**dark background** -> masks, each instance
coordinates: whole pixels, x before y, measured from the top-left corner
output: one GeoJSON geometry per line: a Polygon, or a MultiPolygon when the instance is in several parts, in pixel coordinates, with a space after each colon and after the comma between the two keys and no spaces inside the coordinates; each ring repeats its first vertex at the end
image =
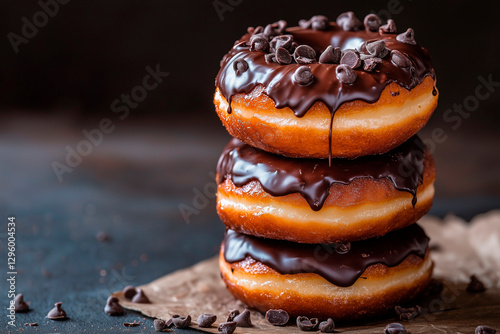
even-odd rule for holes
{"type": "MultiPolygon", "coordinates": [[[[479,75],[500,82],[498,11],[487,1],[282,1],[257,1],[243,0],[220,18],[211,1],[73,0],[59,8],[59,12],[15,53],[7,37],[10,32],[21,34],[23,16],[31,19],[40,9],[38,1],[10,0],[0,4],[0,228],[0,250],[6,260],[7,216],[17,217],[18,266],[17,287],[31,303],[33,312],[18,316],[17,324],[29,333],[37,329],[21,326],[26,322],[39,322],[38,333],[57,332],[151,331],[152,321],[130,311],[124,318],[108,318],[102,311],[107,296],[127,284],[139,285],[216,254],[224,229],[216,215],[212,176],[218,157],[229,137],[215,114],[212,99],[220,59],[249,26],[264,25],[284,18],[292,25],[315,14],[323,14],[334,20],[342,11],[353,10],[361,19],[371,11],[388,15],[396,21],[399,31],[412,27],[416,33],[416,40],[431,51],[437,74],[440,103],[430,122],[421,132],[422,138],[431,138],[434,129],[442,129],[448,139],[433,148],[438,172],[435,203],[431,213],[443,217],[450,212],[469,220],[478,213],[500,208],[500,114],[499,109],[500,90],[493,92],[456,130],[442,118],[445,111],[474,94],[479,75]],[[95,129],[103,118],[111,118],[115,129],[60,183],[52,168],[53,161],[64,162],[67,145],[74,148],[84,138],[81,131],[95,129]],[[110,109],[111,102],[141,83],[148,65],[154,68],[157,64],[171,75],[122,121],[110,109]],[[43,318],[56,301],[61,301],[72,320],[62,323],[50,322],[43,318]],[[194,207],[196,200],[201,208],[186,221],[179,211],[179,204],[194,207]],[[135,320],[143,322],[141,328],[126,330],[120,323],[135,320]],[[108,233],[112,241],[101,243],[95,239],[99,230],[108,233]],[[201,201],[195,194],[206,189],[209,195],[201,201]]],[[[9,301],[3,296],[0,302],[3,310],[9,301]]],[[[0,289],[8,291],[3,278],[0,289]]]]}

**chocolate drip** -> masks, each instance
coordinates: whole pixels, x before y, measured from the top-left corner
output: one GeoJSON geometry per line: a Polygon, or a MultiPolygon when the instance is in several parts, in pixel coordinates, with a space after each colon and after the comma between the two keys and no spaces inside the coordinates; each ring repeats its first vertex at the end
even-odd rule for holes
{"type": "Polygon", "coordinates": [[[303,196],[314,211],[320,210],[329,194],[331,184],[348,184],[357,178],[370,178],[376,180],[383,178],[389,178],[398,190],[408,192],[413,195],[412,205],[416,204],[416,194],[418,185],[423,182],[423,169],[424,145],[419,137],[415,136],[397,148],[383,155],[367,156],[352,160],[344,159],[332,159],[331,167],[326,159],[294,159],[268,153],[250,146],[236,139],[232,139],[223,151],[217,166],[218,182],[222,183],[226,178],[230,178],[235,185],[240,187],[254,180],[258,181],[266,192],[274,196],[282,196],[294,193],[298,193],[303,196]]]}
{"type": "Polygon", "coordinates": [[[263,263],[281,274],[316,273],[335,285],[345,287],[352,286],[369,266],[380,263],[392,268],[398,265],[411,254],[424,258],[428,245],[429,239],[420,226],[414,224],[403,229],[391,232],[381,237],[360,241],[352,242],[350,250],[346,253],[340,254],[335,251],[335,244],[326,245],[316,244],[302,244],[255,237],[238,233],[232,230],[228,230],[223,242],[225,260],[230,263],[234,263],[244,260],[247,256],[263,263]]]}

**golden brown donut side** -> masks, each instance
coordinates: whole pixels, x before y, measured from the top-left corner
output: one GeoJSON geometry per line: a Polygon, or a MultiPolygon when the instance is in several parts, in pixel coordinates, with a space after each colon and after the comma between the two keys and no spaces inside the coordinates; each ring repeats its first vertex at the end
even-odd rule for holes
{"type": "MultiPolygon", "coordinates": [[[[415,134],[427,123],[437,105],[438,94],[434,95],[435,80],[430,76],[410,91],[394,83],[389,84],[383,91],[378,101],[374,103],[367,103],[359,100],[343,104],[335,113],[332,131],[332,157],[355,158],[361,156],[384,153],[398,146],[415,134]]],[[[217,87],[214,99],[216,110],[223,124],[231,135],[253,146],[269,152],[291,157],[316,158],[328,158],[329,139],[329,130],[331,115],[327,107],[321,102],[316,102],[302,118],[296,117],[290,108],[276,109],[274,101],[263,93],[261,85],[249,94],[238,94],[233,97],[231,114],[227,113],[228,103],[217,87]]]]}

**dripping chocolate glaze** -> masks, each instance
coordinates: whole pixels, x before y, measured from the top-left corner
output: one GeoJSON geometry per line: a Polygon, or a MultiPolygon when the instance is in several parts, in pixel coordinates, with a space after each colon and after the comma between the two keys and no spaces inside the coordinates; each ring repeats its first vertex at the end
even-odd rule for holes
{"type": "Polygon", "coordinates": [[[228,177],[236,186],[240,187],[254,180],[258,181],[266,192],[274,196],[282,196],[294,193],[298,193],[305,198],[311,208],[316,211],[320,210],[329,194],[330,187],[334,184],[348,184],[358,178],[369,178],[374,179],[389,178],[398,190],[408,192],[414,196],[411,204],[415,205],[417,188],[423,181],[424,166],[423,162],[425,146],[418,137],[414,136],[397,148],[385,154],[361,157],[353,160],[345,159],[332,159],[331,164],[325,159],[294,159],[272,154],[252,147],[236,139],[232,139],[223,151],[217,166],[218,182],[222,183],[228,177]]]}
{"type": "Polygon", "coordinates": [[[342,254],[335,252],[335,245],[301,244],[255,237],[242,234],[229,229],[223,242],[225,259],[229,264],[244,260],[247,256],[263,263],[281,274],[316,273],[335,285],[345,287],[352,286],[369,266],[380,263],[390,267],[398,266],[408,255],[413,254],[423,258],[427,250],[429,239],[420,226],[414,224],[403,229],[391,232],[381,237],[351,243],[351,249],[346,253],[342,254]]]}

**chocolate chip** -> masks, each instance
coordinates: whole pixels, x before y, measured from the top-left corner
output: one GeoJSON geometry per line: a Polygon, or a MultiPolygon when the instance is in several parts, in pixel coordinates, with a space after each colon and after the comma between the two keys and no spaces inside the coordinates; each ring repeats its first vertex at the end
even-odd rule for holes
{"type": "Polygon", "coordinates": [[[211,327],[212,324],[217,320],[217,316],[213,314],[203,314],[199,316],[197,320],[197,323],[199,327],[206,328],[211,327]]]}
{"type": "Polygon", "coordinates": [[[260,26],[258,26],[254,29],[253,34],[259,34],[264,32],[264,27],[260,26]]]}
{"type": "Polygon", "coordinates": [[[283,65],[287,65],[291,63],[292,61],[292,57],[288,51],[285,48],[281,47],[276,50],[275,59],[278,64],[283,65]]]}
{"type": "Polygon", "coordinates": [[[481,326],[476,327],[475,332],[475,334],[495,334],[496,332],[497,331],[493,328],[488,326],[481,325],[481,326]]]}
{"type": "Polygon", "coordinates": [[[29,304],[25,302],[22,294],[18,294],[15,296],[15,300],[14,309],[16,313],[21,313],[28,312],[29,310],[29,304]]]}
{"type": "Polygon", "coordinates": [[[67,319],[67,317],[66,313],[62,308],[62,302],[57,302],[56,304],[55,302],[55,307],[48,312],[47,317],[48,318],[52,320],[62,320],[67,319]]]}
{"type": "Polygon", "coordinates": [[[139,303],[146,304],[150,303],[150,301],[148,297],[145,294],[142,289],[138,288],[137,291],[137,292],[134,296],[131,301],[135,303],[139,303]]]}
{"type": "Polygon", "coordinates": [[[375,32],[376,31],[378,30],[382,23],[380,19],[377,15],[373,14],[368,14],[364,19],[363,25],[364,24],[366,30],[375,32]]]}
{"type": "Polygon", "coordinates": [[[406,334],[408,333],[405,327],[402,325],[398,323],[392,323],[387,325],[384,331],[385,334],[406,334]]]}
{"type": "Polygon", "coordinates": [[[408,57],[404,55],[404,54],[397,50],[392,50],[391,53],[391,61],[397,66],[402,68],[406,68],[410,67],[411,63],[411,62],[408,57]]]}
{"type": "Polygon", "coordinates": [[[418,306],[408,308],[404,308],[400,306],[395,306],[395,311],[398,316],[400,320],[410,320],[415,318],[420,315],[422,311],[421,307],[417,305],[418,306]]]}
{"type": "Polygon", "coordinates": [[[396,33],[397,31],[396,25],[394,20],[390,19],[387,22],[387,24],[383,25],[379,28],[379,33],[381,34],[396,33]]]}
{"type": "Polygon", "coordinates": [[[470,278],[470,281],[466,289],[468,292],[473,293],[480,293],[485,291],[486,289],[483,283],[474,275],[473,274],[470,278]]]}
{"type": "Polygon", "coordinates": [[[237,323],[233,321],[229,321],[231,322],[226,322],[220,323],[217,330],[223,334],[232,334],[235,330],[237,326],[237,323]]]}
{"type": "MultiPolygon", "coordinates": [[[[339,81],[344,84],[350,84],[354,83],[356,79],[356,75],[351,67],[347,65],[343,64],[337,66],[336,71],[336,76],[339,81]]],[[[337,250],[337,245],[336,248],[337,250]]]]}
{"type": "Polygon", "coordinates": [[[256,51],[267,52],[269,49],[270,45],[268,40],[266,36],[262,34],[255,34],[257,35],[253,35],[250,39],[250,51],[256,51]]]}
{"type": "Polygon", "coordinates": [[[236,322],[238,327],[252,327],[251,316],[250,311],[247,309],[244,310],[244,311],[239,314],[235,316],[233,320],[236,322]]]}
{"type": "Polygon", "coordinates": [[[291,49],[293,42],[293,36],[291,35],[280,35],[273,38],[270,43],[271,49],[272,51],[276,51],[279,47],[289,50],[291,49]]]}
{"type": "Polygon", "coordinates": [[[311,23],[311,28],[314,30],[323,31],[328,29],[329,27],[329,21],[327,17],[321,15],[318,15],[314,16],[310,19],[311,23]]]}
{"type": "Polygon", "coordinates": [[[233,63],[233,68],[237,75],[240,75],[248,70],[249,67],[247,62],[243,59],[239,58],[240,59],[236,59],[233,63]]]}
{"type": "Polygon", "coordinates": [[[349,51],[344,53],[340,61],[340,64],[344,64],[347,65],[353,69],[355,69],[361,66],[362,62],[359,55],[355,52],[353,51],[349,51]]]}
{"type": "Polygon", "coordinates": [[[271,324],[275,326],[283,326],[287,324],[289,320],[289,315],[286,311],[279,309],[271,309],[266,312],[265,319],[271,324]]]}
{"type": "Polygon", "coordinates": [[[321,55],[319,58],[319,62],[323,64],[335,64],[339,63],[341,54],[341,51],[339,47],[334,47],[330,45],[327,48],[321,55]]]}
{"type": "Polygon", "coordinates": [[[409,44],[416,45],[417,44],[414,38],[414,32],[412,28],[408,28],[407,31],[396,36],[396,40],[400,42],[409,44]]]}
{"type": "Polygon", "coordinates": [[[189,327],[191,323],[191,316],[189,315],[185,316],[182,316],[172,317],[172,321],[173,325],[177,328],[184,329],[189,327]]]}
{"type": "Polygon", "coordinates": [[[311,84],[314,80],[314,77],[310,69],[306,66],[302,66],[297,69],[293,75],[293,79],[298,85],[303,86],[307,86],[311,84]]]}
{"type": "Polygon", "coordinates": [[[240,314],[240,311],[237,309],[232,309],[234,310],[230,310],[226,319],[226,322],[230,322],[233,321],[236,316],[240,314]]]}
{"type": "Polygon", "coordinates": [[[273,37],[282,34],[285,30],[287,26],[287,22],[284,20],[280,20],[280,21],[270,24],[267,25],[264,29],[264,34],[270,36],[268,37],[273,37]]]}
{"type": "Polygon", "coordinates": [[[374,70],[377,64],[378,64],[382,63],[382,59],[374,57],[363,60],[365,61],[364,62],[364,66],[363,69],[366,71],[370,72],[374,70]]]}
{"type": "Polygon", "coordinates": [[[31,327],[34,327],[38,326],[38,323],[36,322],[32,323],[29,323],[30,328],[31,327]]]}
{"type": "Polygon", "coordinates": [[[181,316],[179,315],[173,315],[166,323],[166,327],[168,327],[169,328],[173,326],[173,318],[177,318],[181,316]]]}
{"type": "Polygon", "coordinates": [[[293,54],[295,61],[299,64],[311,64],[315,62],[316,53],[314,49],[311,47],[307,45],[299,45],[295,50],[294,54],[293,54]]]}
{"type": "Polygon", "coordinates": [[[309,29],[311,26],[311,20],[305,20],[303,19],[299,21],[299,26],[304,29],[309,29]]]}
{"type": "Polygon", "coordinates": [[[265,55],[265,61],[268,63],[275,63],[276,61],[276,54],[274,53],[270,53],[265,55]]]}
{"type": "Polygon", "coordinates": [[[318,325],[318,320],[317,318],[313,318],[309,319],[308,317],[302,316],[298,316],[296,320],[297,326],[300,330],[305,331],[311,331],[316,329],[318,325]]]}
{"type": "Polygon", "coordinates": [[[134,322],[130,323],[132,322],[126,322],[122,324],[126,327],[136,327],[140,325],[140,322],[138,321],[136,322],[135,320],[134,322]]]}
{"type": "Polygon", "coordinates": [[[154,323],[155,332],[162,332],[166,327],[166,322],[164,320],[160,319],[156,319],[155,318],[154,323]]]}
{"type": "Polygon", "coordinates": [[[116,316],[123,315],[124,311],[122,307],[118,302],[118,298],[114,296],[110,296],[107,300],[104,310],[105,313],[111,316],[116,316]]]}
{"type": "Polygon", "coordinates": [[[329,318],[328,317],[327,321],[324,321],[319,324],[319,328],[320,332],[327,333],[332,333],[334,332],[335,326],[333,319],[329,318]]]}
{"type": "Polygon", "coordinates": [[[130,300],[134,297],[137,292],[136,288],[134,286],[128,285],[130,286],[127,286],[122,290],[125,298],[130,300]]]}
{"type": "Polygon", "coordinates": [[[348,11],[350,12],[346,12],[339,15],[336,21],[337,25],[340,27],[345,31],[359,31],[363,25],[362,23],[355,15],[352,11],[348,11]]]}
{"type": "Polygon", "coordinates": [[[373,56],[377,57],[382,58],[386,57],[389,53],[390,50],[386,47],[385,41],[381,40],[380,40],[372,42],[366,44],[366,50],[373,56]]]}

